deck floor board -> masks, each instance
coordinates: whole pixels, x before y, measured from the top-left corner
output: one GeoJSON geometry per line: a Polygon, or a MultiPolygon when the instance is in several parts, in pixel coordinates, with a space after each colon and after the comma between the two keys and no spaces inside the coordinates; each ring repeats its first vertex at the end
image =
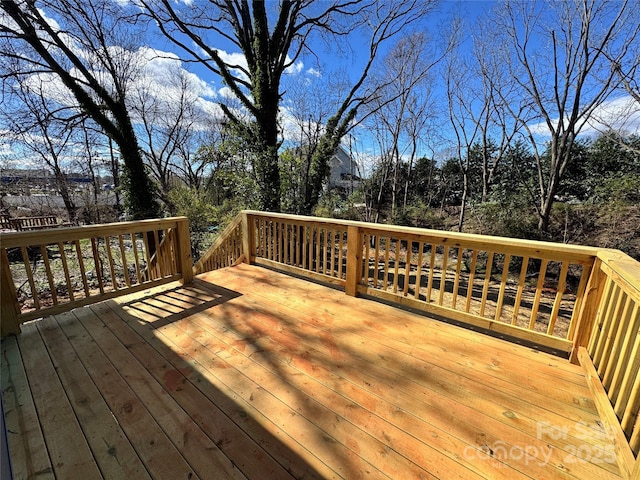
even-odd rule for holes
{"type": "Polygon", "coordinates": [[[200,275],[191,286],[170,284],[26,324],[20,337],[2,339],[2,388],[15,478],[27,478],[38,470],[58,478],[197,478],[236,479],[335,478],[548,479],[621,478],[581,369],[563,359],[373,301],[349,297],[336,290],[259,267],[242,265],[200,275]]]}

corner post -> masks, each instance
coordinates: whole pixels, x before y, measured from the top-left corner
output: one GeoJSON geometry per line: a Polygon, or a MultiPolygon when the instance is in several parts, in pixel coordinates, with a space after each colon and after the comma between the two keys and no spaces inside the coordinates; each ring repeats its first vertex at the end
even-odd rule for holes
{"type": "Polygon", "coordinates": [[[17,294],[10,270],[9,265],[8,257],[5,249],[1,247],[2,249],[2,267],[0,275],[1,282],[0,283],[0,312],[1,316],[0,325],[0,336],[4,337],[11,334],[17,334],[21,333],[18,317],[20,311],[20,307],[17,301],[17,294]]]}
{"type": "Polygon", "coordinates": [[[346,273],[345,294],[356,297],[359,278],[358,272],[361,272],[362,264],[362,245],[360,229],[356,226],[349,225],[347,231],[347,252],[346,273]]]}
{"type": "Polygon", "coordinates": [[[180,271],[182,275],[181,283],[185,284],[190,284],[193,280],[193,263],[190,238],[189,223],[187,218],[184,217],[177,220],[177,255],[180,271]]]}
{"type": "Polygon", "coordinates": [[[572,350],[570,358],[571,363],[579,365],[578,352],[581,346],[587,348],[597,315],[604,287],[604,276],[601,267],[601,260],[596,258],[593,265],[586,288],[585,297],[581,305],[574,337],[572,350]]]}
{"type": "Polygon", "coordinates": [[[244,258],[244,262],[250,265],[252,260],[252,253],[254,252],[255,234],[254,229],[253,218],[244,210],[241,214],[242,251],[244,258]]]}

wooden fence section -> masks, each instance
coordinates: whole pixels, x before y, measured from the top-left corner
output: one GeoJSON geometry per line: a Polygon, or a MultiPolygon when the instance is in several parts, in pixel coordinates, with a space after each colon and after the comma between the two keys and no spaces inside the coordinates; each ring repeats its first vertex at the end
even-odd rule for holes
{"type": "Polygon", "coordinates": [[[59,223],[57,217],[53,215],[30,217],[18,217],[12,218],[7,215],[2,215],[0,218],[0,228],[7,230],[24,231],[45,229],[50,228],[65,227],[72,226],[69,224],[59,223]]]}
{"type": "Polygon", "coordinates": [[[243,248],[242,215],[238,214],[232,221],[220,234],[193,267],[193,273],[198,274],[230,266],[241,260],[243,253],[243,248]]]}
{"type": "Polygon", "coordinates": [[[32,319],[69,310],[74,308],[179,279],[189,282],[193,276],[188,221],[185,217],[174,218],[25,232],[5,233],[0,238],[0,254],[2,258],[2,335],[19,331],[19,324],[32,319]]]}
{"type": "Polygon", "coordinates": [[[397,302],[456,320],[527,340],[568,352],[572,348],[571,338],[575,324],[575,305],[580,302],[594,258],[593,251],[560,245],[430,231],[426,232],[402,230],[392,232],[382,226],[369,226],[358,229],[364,246],[362,275],[358,272],[358,292],[397,302]]]}
{"type": "Polygon", "coordinates": [[[615,445],[621,470],[629,478],[640,478],[640,271],[640,264],[618,251],[604,250],[599,253],[589,287],[589,297],[581,314],[581,330],[590,333],[577,339],[574,353],[587,373],[602,417],[606,423],[606,429],[615,445]]]}
{"type": "Polygon", "coordinates": [[[268,217],[248,216],[252,248],[251,253],[251,261],[257,264],[272,267],[340,286],[345,288],[346,274],[347,227],[333,221],[308,217],[278,216],[268,217]]]}

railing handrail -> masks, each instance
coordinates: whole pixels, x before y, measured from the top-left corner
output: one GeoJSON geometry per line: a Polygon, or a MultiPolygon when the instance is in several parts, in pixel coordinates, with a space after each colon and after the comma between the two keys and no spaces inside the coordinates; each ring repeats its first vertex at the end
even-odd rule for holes
{"type": "Polygon", "coordinates": [[[27,246],[32,245],[46,233],[47,238],[47,243],[53,243],[77,240],[90,237],[108,233],[112,235],[127,234],[132,232],[136,233],[158,229],[163,229],[172,227],[183,221],[188,221],[187,217],[172,217],[161,219],[153,219],[102,224],[55,228],[43,230],[8,232],[0,234],[0,248],[10,248],[27,246]]]}
{"type": "Polygon", "coordinates": [[[636,302],[640,303],[640,266],[636,260],[619,250],[611,249],[602,249],[598,251],[598,258],[614,272],[615,272],[617,281],[624,283],[626,292],[629,295],[633,297],[636,302]]]}
{"type": "Polygon", "coordinates": [[[570,254],[576,258],[587,260],[593,259],[602,249],[598,247],[558,243],[535,240],[531,240],[458,232],[420,228],[415,227],[381,224],[358,221],[277,213],[247,210],[240,212],[249,216],[279,218],[277,219],[302,221],[320,224],[337,225],[346,227],[353,226],[373,231],[375,230],[404,235],[427,236],[440,239],[446,239],[445,243],[455,247],[457,240],[463,241],[467,244],[482,248],[491,245],[498,245],[510,247],[523,251],[551,251],[563,254],[570,254]]]}

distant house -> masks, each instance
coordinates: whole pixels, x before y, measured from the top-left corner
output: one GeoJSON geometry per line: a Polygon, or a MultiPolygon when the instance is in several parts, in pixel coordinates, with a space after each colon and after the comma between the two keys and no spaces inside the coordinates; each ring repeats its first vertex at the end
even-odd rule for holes
{"type": "Polygon", "coordinates": [[[358,183],[360,181],[358,165],[344,148],[340,146],[330,161],[330,171],[328,187],[331,188],[341,188],[348,192],[350,192],[358,183]]]}

